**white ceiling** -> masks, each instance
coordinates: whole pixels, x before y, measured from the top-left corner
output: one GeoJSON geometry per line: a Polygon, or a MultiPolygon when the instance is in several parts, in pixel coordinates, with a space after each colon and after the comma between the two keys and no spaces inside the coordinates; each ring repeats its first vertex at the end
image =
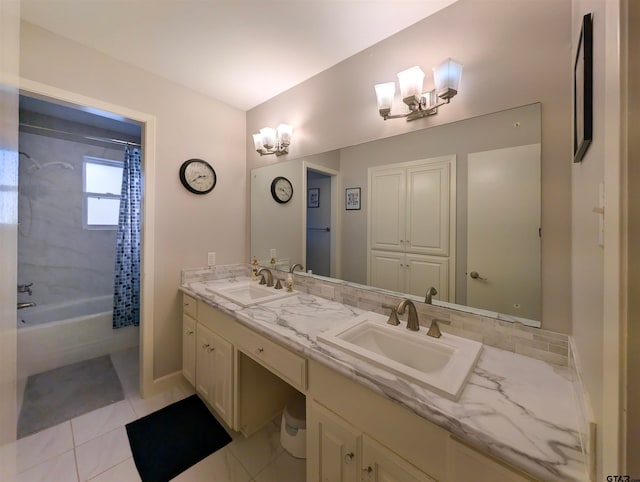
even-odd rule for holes
{"type": "Polygon", "coordinates": [[[457,0],[21,0],[22,19],[121,60],[244,110],[248,110],[443,8],[457,0]]]}

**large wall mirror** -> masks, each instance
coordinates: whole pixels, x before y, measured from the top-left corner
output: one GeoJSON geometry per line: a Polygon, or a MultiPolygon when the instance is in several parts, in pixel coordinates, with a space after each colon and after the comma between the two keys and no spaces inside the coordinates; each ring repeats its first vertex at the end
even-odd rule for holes
{"type": "Polygon", "coordinates": [[[314,274],[410,295],[423,301],[430,285],[438,289],[432,303],[539,326],[541,317],[541,252],[540,248],[541,186],[540,158],[541,140],[541,104],[533,104],[365,143],[295,160],[280,162],[251,170],[251,255],[267,266],[274,252],[281,268],[298,262],[314,274]],[[286,177],[293,185],[293,195],[287,203],[277,202],[272,196],[271,185],[277,177],[286,177]]]}

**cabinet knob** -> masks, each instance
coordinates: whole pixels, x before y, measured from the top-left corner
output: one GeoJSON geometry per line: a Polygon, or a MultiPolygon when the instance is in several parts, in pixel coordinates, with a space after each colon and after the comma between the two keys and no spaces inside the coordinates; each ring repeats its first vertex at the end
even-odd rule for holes
{"type": "Polygon", "coordinates": [[[345,454],[344,458],[344,462],[348,464],[348,463],[352,462],[354,458],[354,453],[352,452],[348,452],[350,453],[345,454]]]}
{"type": "Polygon", "coordinates": [[[187,335],[190,335],[194,333],[194,331],[192,330],[188,329],[185,331],[187,335]]]}
{"type": "Polygon", "coordinates": [[[258,353],[260,354],[264,352],[264,349],[262,348],[258,348],[257,350],[257,354],[258,353]]]}
{"type": "Polygon", "coordinates": [[[211,346],[210,345],[207,349],[209,353],[210,352],[215,351],[215,348],[211,346]]]}
{"type": "Polygon", "coordinates": [[[373,470],[371,466],[366,467],[368,468],[364,468],[362,469],[363,475],[363,477],[366,477],[366,480],[371,480],[371,475],[373,472],[373,470]]]}
{"type": "Polygon", "coordinates": [[[208,344],[203,344],[202,347],[204,349],[208,348],[209,347],[211,346],[208,344]]]}

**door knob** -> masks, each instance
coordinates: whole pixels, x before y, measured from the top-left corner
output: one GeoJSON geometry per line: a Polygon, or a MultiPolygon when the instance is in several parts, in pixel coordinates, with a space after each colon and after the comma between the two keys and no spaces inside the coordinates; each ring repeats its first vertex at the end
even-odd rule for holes
{"type": "Polygon", "coordinates": [[[483,280],[481,281],[486,281],[487,279],[480,276],[478,272],[474,271],[473,270],[470,274],[470,276],[472,279],[483,280]]]}

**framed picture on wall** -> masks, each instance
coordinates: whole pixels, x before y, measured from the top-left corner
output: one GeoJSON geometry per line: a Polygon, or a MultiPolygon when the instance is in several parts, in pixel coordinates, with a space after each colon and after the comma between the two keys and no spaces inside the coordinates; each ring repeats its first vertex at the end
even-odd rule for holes
{"type": "Polygon", "coordinates": [[[346,210],[360,210],[361,206],[360,198],[361,196],[361,188],[357,187],[357,188],[346,188],[345,204],[346,210]]]}
{"type": "Polygon", "coordinates": [[[592,14],[584,14],[574,67],[574,94],[573,143],[574,163],[581,162],[593,138],[593,33],[592,14]]]}
{"type": "Polygon", "coordinates": [[[312,188],[308,189],[308,202],[307,207],[310,208],[318,208],[319,206],[319,188],[312,188]]]}

